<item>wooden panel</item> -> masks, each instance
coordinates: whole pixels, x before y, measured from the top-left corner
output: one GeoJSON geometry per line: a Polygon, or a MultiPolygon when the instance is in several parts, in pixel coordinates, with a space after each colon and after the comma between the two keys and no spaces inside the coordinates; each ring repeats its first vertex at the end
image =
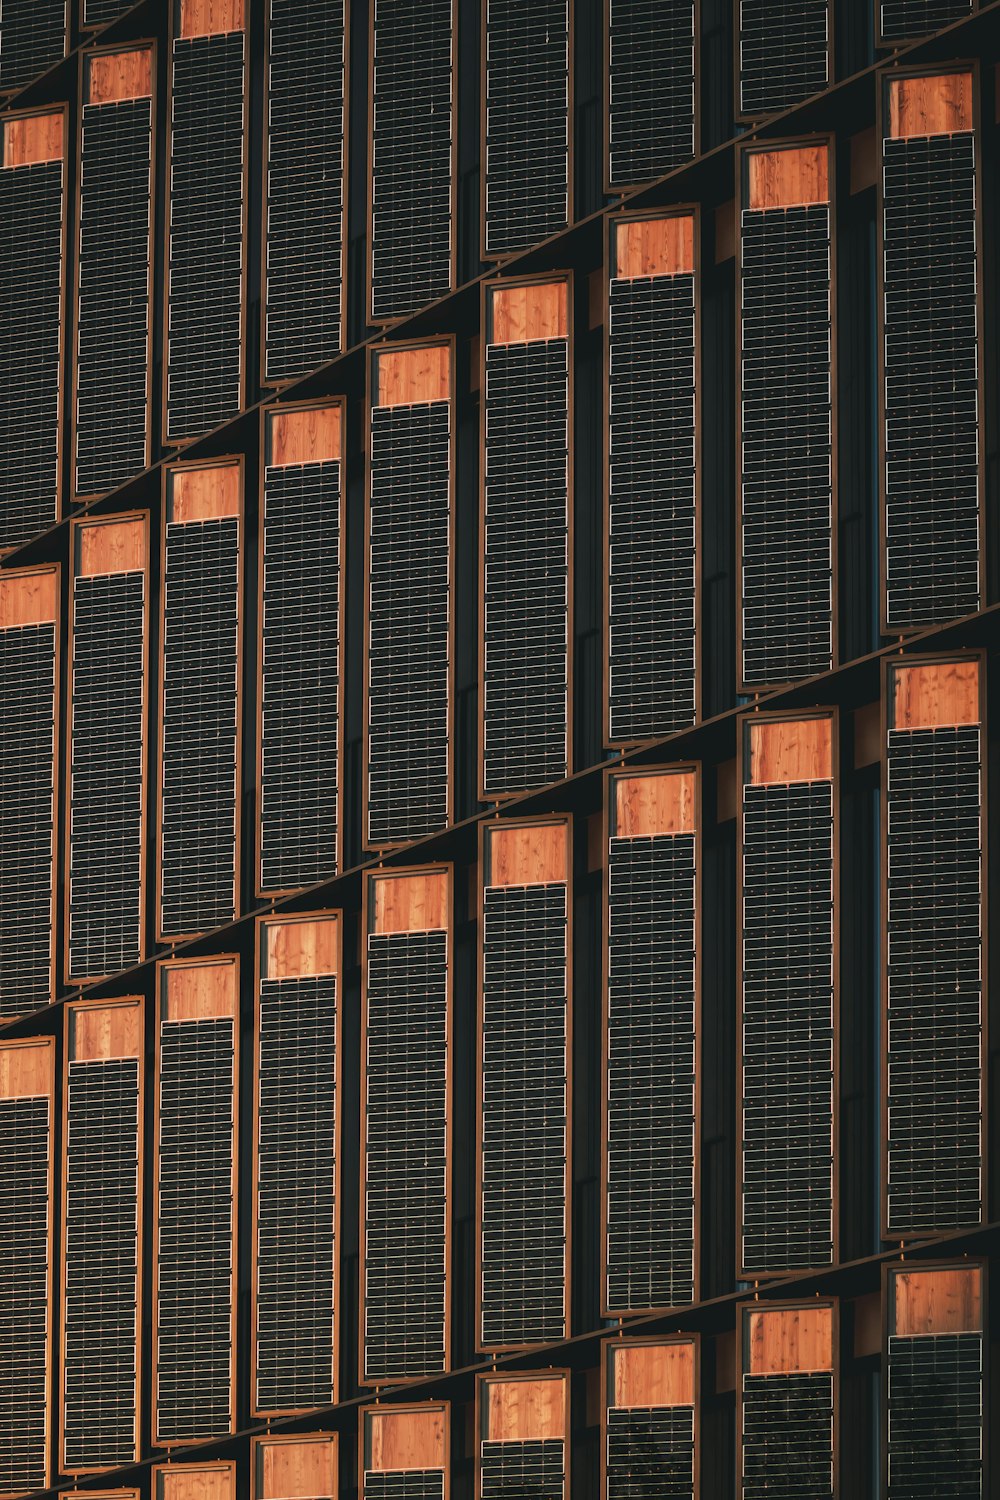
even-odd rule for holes
{"type": "Polygon", "coordinates": [[[95,522],[82,525],[79,530],[79,557],[78,572],[81,577],[144,570],[146,560],[145,523],[140,517],[123,521],[95,522]]]}
{"type": "Polygon", "coordinates": [[[163,1019],[172,1021],[236,1015],[238,1007],[237,965],[234,960],[210,960],[203,963],[171,965],[162,965],[161,1014],[163,1019]]]}
{"type": "Polygon", "coordinates": [[[373,1470],[443,1469],[446,1464],[446,1413],[444,1407],[389,1409],[366,1412],[366,1468],[373,1470]]]}
{"type": "Polygon", "coordinates": [[[695,1397],[694,1382],[694,1345],[690,1343],[635,1344],[622,1343],[613,1347],[612,1354],[613,1389],[609,1404],[620,1408],[693,1406],[695,1397]]]}
{"type": "Polygon", "coordinates": [[[955,72],[942,75],[891,79],[888,86],[889,118],[888,136],[895,139],[970,131],[973,127],[973,96],[971,72],[955,72]]]}
{"type": "Polygon", "coordinates": [[[236,1500],[235,1466],[230,1464],[200,1465],[193,1464],[154,1468],[156,1500],[236,1500]]]}
{"type": "Polygon", "coordinates": [[[753,151],[748,154],[748,207],[765,210],[829,202],[828,148],[826,143],[771,151],[753,151]]]}
{"type": "Polygon", "coordinates": [[[56,622],[58,610],[58,574],[53,568],[36,571],[0,573],[0,629],[56,622]]]}
{"type": "Polygon", "coordinates": [[[444,929],[449,923],[448,876],[445,871],[420,871],[374,877],[373,932],[382,933],[444,929]]]}
{"type": "Polygon", "coordinates": [[[63,156],[63,116],[61,112],[36,115],[8,120],[3,123],[3,144],[2,159],[4,168],[61,160],[63,156]]]}
{"type": "Polygon", "coordinates": [[[298,409],[285,412],[277,411],[269,413],[271,445],[269,463],[274,467],[323,462],[342,458],[341,429],[342,413],[339,405],[306,409],[298,409]]]}
{"type": "Polygon", "coordinates": [[[777,784],[830,779],[832,775],[832,720],[827,717],[805,720],[764,720],[749,724],[750,756],[749,781],[754,785],[777,784]]]}
{"type": "Polygon", "coordinates": [[[52,1096],[54,1089],[55,1052],[53,1038],[34,1038],[0,1043],[0,1098],[10,1099],[45,1096],[52,1096]]]}
{"type": "Polygon", "coordinates": [[[963,660],[893,668],[892,727],[896,729],[910,729],[979,724],[980,719],[979,692],[979,664],[977,660],[963,660]]]}
{"type": "Polygon", "coordinates": [[[330,916],[284,921],[278,920],[266,922],[265,977],[275,979],[336,974],[338,970],[338,916],[330,916]]]}
{"type": "Polygon", "coordinates": [[[696,793],[696,777],[694,771],[614,777],[615,799],[615,835],[624,838],[636,838],[670,834],[693,833],[696,827],[695,797],[696,793]]]}
{"type": "Polygon", "coordinates": [[[982,1331],[982,1274],[979,1266],[950,1268],[894,1273],[894,1331],[897,1336],[982,1331]]]}
{"type": "Polygon", "coordinates": [[[256,1486],[254,1500],[322,1500],[337,1494],[337,1437],[330,1436],[310,1439],[261,1439],[257,1441],[256,1486]]]}
{"type": "Polygon", "coordinates": [[[568,284],[564,281],[532,285],[500,286],[491,289],[491,344],[502,345],[531,342],[566,337],[568,322],[568,284]]]}
{"type": "Polygon", "coordinates": [[[566,1437],[566,1387],[565,1376],[537,1379],[509,1380],[488,1380],[484,1382],[486,1407],[484,1436],[491,1441],[529,1441],[566,1437]]]}
{"type": "Polygon", "coordinates": [[[150,97],[152,90],[152,54],[149,48],[100,54],[89,59],[87,74],[86,103],[97,104],[150,97]]]}
{"type": "Polygon", "coordinates": [[[123,1000],[96,1005],[69,1005],[68,1047],[70,1060],[87,1061],[142,1057],[144,1050],[142,1003],[138,996],[123,1000]]]}
{"type": "Polygon", "coordinates": [[[487,860],[486,883],[493,887],[564,882],[568,877],[568,824],[538,824],[534,825],[492,826],[487,829],[487,860]]]}
{"type": "Polygon", "coordinates": [[[617,279],[635,279],[652,276],[690,274],[694,272],[694,220],[692,215],[677,215],[670,217],[629,221],[617,224],[615,233],[616,275],[617,279]]]}
{"type": "Polygon", "coordinates": [[[243,29],[244,23],[244,0],[180,0],[180,36],[184,38],[215,35],[243,29]]]}
{"type": "Polygon", "coordinates": [[[780,1308],[748,1312],[749,1329],[748,1374],[791,1373],[833,1369],[833,1310],[828,1306],[807,1306],[800,1308],[780,1308]]]}
{"type": "Polygon", "coordinates": [[[415,404],[448,399],[450,395],[450,348],[444,344],[396,350],[382,350],[377,355],[377,405],[388,406],[415,404]]]}
{"type": "Polygon", "coordinates": [[[185,523],[238,515],[240,504],[240,468],[238,464],[202,468],[178,469],[170,472],[169,485],[169,519],[175,523],[185,523]]]}

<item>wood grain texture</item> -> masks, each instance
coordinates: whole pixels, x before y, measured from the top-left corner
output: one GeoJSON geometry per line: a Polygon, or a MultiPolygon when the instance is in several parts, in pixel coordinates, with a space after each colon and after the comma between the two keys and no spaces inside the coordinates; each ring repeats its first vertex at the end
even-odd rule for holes
{"type": "Polygon", "coordinates": [[[213,1464],[183,1464],[154,1467],[154,1500],[236,1500],[235,1464],[227,1463],[213,1464]]]}
{"type": "Polygon", "coordinates": [[[566,1381],[564,1375],[542,1378],[484,1380],[483,1387],[485,1410],[484,1437],[493,1441],[531,1441],[566,1437],[566,1381]]]}
{"type": "Polygon", "coordinates": [[[896,729],[915,729],[978,724],[980,720],[979,687],[979,661],[974,659],[951,662],[937,662],[892,669],[892,727],[896,729]]]}
{"type": "Polygon", "coordinates": [[[379,1410],[368,1410],[365,1414],[365,1436],[366,1468],[376,1471],[426,1469],[444,1469],[447,1461],[446,1432],[446,1410],[441,1405],[409,1408],[389,1407],[379,1410]]]}
{"type": "Polygon", "coordinates": [[[152,51],[148,47],[112,53],[101,53],[89,59],[86,76],[86,103],[95,105],[150,97],[152,92],[152,51]]]}
{"type": "Polygon", "coordinates": [[[973,81],[971,71],[939,75],[889,79],[888,88],[889,137],[897,139],[955,133],[973,130],[973,81]]]}
{"type": "Polygon", "coordinates": [[[748,152],[748,208],[760,210],[780,209],[829,202],[829,148],[823,143],[765,151],[748,152]]]}
{"type": "Polygon", "coordinates": [[[142,518],[121,521],[89,522],[79,527],[78,575],[83,576],[107,575],[143,570],[146,564],[146,525],[142,518]]]}
{"type": "Polygon", "coordinates": [[[753,785],[782,784],[832,779],[832,720],[828,718],[812,718],[807,720],[763,720],[749,724],[749,780],[753,785]]]}
{"type": "Polygon", "coordinates": [[[377,405],[386,407],[424,403],[450,399],[450,348],[446,345],[430,345],[396,350],[382,349],[376,354],[377,383],[377,405]]]}
{"type": "Polygon", "coordinates": [[[807,1305],[800,1308],[776,1308],[765,1310],[754,1310],[746,1314],[749,1325],[747,1372],[753,1375],[823,1371],[833,1369],[833,1310],[829,1306],[807,1305]]]}
{"type": "Polygon", "coordinates": [[[53,1038],[31,1038],[0,1042],[0,1098],[53,1097],[55,1074],[55,1044],[53,1038]]]}
{"type": "Polygon", "coordinates": [[[34,570],[0,572],[0,630],[44,623],[55,623],[58,615],[58,573],[52,568],[34,570]]]}
{"type": "Polygon", "coordinates": [[[490,342],[495,345],[518,344],[566,337],[568,326],[568,282],[563,281],[505,287],[501,284],[490,288],[491,332],[490,342]]]}
{"type": "Polygon", "coordinates": [[[216,35],[244,29],[244,0],[180,0],[180,22],[179,33],[182,38],[216,35]]]}
{"type": "Polygon", "coordinates": [[[72,1061],[91,1061],[142,1057],[144,1048],[142,1001],[138,996],[99,1004],[81,1003],[68,1005],[68,1055],[72,1061]]]}
{"type": "Polygon", "coordinates": [[[564,882],[568,879],[569,857],[569,829],[566,823],[507,825],[495,824],[488,827],[486,833],[487,869],[486,882],[490,887],[517,886],[564,882]]]}
{"type": "Polygon", "coordinates": [[[10,168],[61,160],[63,156],[63,116],[61,112],[40,114],[3,121],[2,154],[3,167],[10,168]]]}
{"type": "Polygon", "coordinates": [[[694,215],[684,214],[643,220],[628,220],[615,225],[616,278],[630,280],[647,277],[692,274],[694,270],[694,215]]]}
{"type": "Polygon", "coordinates": [[[373,878],[374,896],[371,914],[372,930],[377,933],[440,930],[449,926],[449,885],[447,871],[407,871],[396,875],[377,875],[373,878]]]}
{"type": "Polygon", "coordinates": [[[982,1272],[978,1266],[897,1272],[893,1274],[893,1321],[895,1335],[902,1336],[983,1331],[982,1272]]]}
{"type": "Polygon", "coordinates": [[[661,835],[694,833],[696,826],[696,777],[694,771],[682,771],[630,776],[626,775],[614,777],[614,835],[624,838],[652,837],[661,835]]]}
{"type": "Polygon", "coordinates": [[[337,1435],[298,1438],[263,1438],[255,1440],[256,1459],[254,1469],[256,1482],[254,1500],[335,1500],[337,1493],[337,1435]]]}
{"type": "Polygon", "coordinates": [[[339,917],[331,915],[294,920],[272,920],[264,923],[264,977],[274,979],[337,974],[339,967],[339,917]]]}
{"type": "Polygon", "coordinates": [[[612,1389],[609,1404],[621,1408],[628,1408],[693,1406],[695,1400],[694,1375],[695,1367],[693,1342],[674,1342],[659,1344],[631,1344],[623,1342],[612,1347],[612,1389]]]}
{"type": "Polygon", "coordinates": [[[236,463],[229,465],[168,470],[169,518],[171,522],[181,524],[238,515],[240,507],[240,466],[236,463]]]}
{"type": "Polygon", "coordinates": [[[232,959],[210,959],[202,962],[186,963],[165,963],[161,965],[161,1017],[172,1021],[215,1017],[236,1016],[238,1009],[238,974],[236,961],[232,959]]]}
{"type": "Polygon", "coordinates": [[[299,410],[273,411],[268,414],[270,426],[270,467],[280,467],[338,460],[342,457],[342,414],[340,404],[299,410]]]}

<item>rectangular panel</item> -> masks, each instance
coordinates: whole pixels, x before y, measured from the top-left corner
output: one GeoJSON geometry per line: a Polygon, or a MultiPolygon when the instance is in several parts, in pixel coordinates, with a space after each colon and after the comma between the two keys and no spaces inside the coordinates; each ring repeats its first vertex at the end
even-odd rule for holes
{"type": "Polygon", "coordinates": [[[477,1251],[478,1295],[478,1346],[487,1349],[517,1348],[559,1340],[567,1336],[569,1307],[570,1146],[571,938],[570,889],[571,829],[567,821],[492,824],[481,831],[481,878],[478,1118],[479,1196],[477,1251]]]}
{"type": "Polygon", "coordinates": [[[237,1149],[235,1114],[239,1003],[237,958],[166,962],[157,968],[157,1104],[154,1197],[154,1381],[153,1444],[203,1441],[232,1431],[235,1413],[235,1261],[237,1149]]]}
{"type": "Polygon", "coordinates": [[[371,29],[369,92],[370,173],[369,182],[369,294],[371,321],[379,325],[413,312],[447,293],[454,282],[455,149],[454,130],[454,57],[457,10],[455,0],[425,0],[417,7],[409,0],[373,0],[371,29]]]}
{"type": "Polygon", "coordinates": [[[570,657],[572,634],[570,608],[572,398],[569,281],[491,286],[484,291],[485,356],[484,367],[481,591],[484,637],[481,660],[481,704],[482,795],[486,800],[515,794],[566,777],[571,764],[570,657]]]}
{"type": "Polygon", "coordinates": [[[570,6],[567,0],[536,0],[528,7],[516,0],[483,0],[483,211],[485,256],[490,259],[521,251],[565,228],[571,217],[571,149],[572,91],[570,6]]]}
{"type": "Polygon", "coordinates": [[[274,893],[310,885],[337,873],[339,858],[340,786],[343,740],[342,702],[344,605],[341,426],[344,405],[269,411],[266,418],[259,622],[260,693],[257,882],[259,890],[274,893]]]}
{"type": "Polygon", "coordinates": [[[984,1213],[984,1097],[986,1057],[983,975],[985,830],[983,824],[984,774],[979,659],[888,666],[886,675],[885,816],[882,822],[885,898],[883,1020],[887,1056],[883,1120],[884,1230],[893,1240],[924,1236],[979,1223],[984,1213]]]}
{"type": "Polygon", "coordinates": [[[696,1420],[697,1404],[698,1354],[694,1340],[667,1341],[620,1339],[605,1342],[603,1379],[605,1396],[602,1462],[605,1500],[631,1500],[636,1493],[658,1493],[676,1500],[695,1500],[698,1469],[696,1420]]]}
{"type": "Polygon", "coordinates": [[[694,157],[697,138],[696,101],[696,8],[694,0],[607,0],[606,87],[607,178],[610,187],[622,189],[662,176],[694,157]]]}
{"type": "Polygon", "coordinates": [[[0,573],[0,1020],[9,1021],[43,1008],[54,1000],[56,784],[59,582],[57,566],[0,573]]]}
{"type": "Polygon", "coordinates": [[[699,1011],[698,889],[700,878],[697,769],[687,768],[611,776],[607,779],[606,962],[603,1103],[604,1146],[602,1176],[604,1308],[616,1315],[695,1301],[697,1274],[696,1226],[699,1011]]]}
{"type": "Polygon", "coordinates": [[[450,1407],[446,1404],[427,1403],[410,1407],[401,1406],[363,1407],[360,1413],[361,1428],[359,1493],[362,1500],[449,1500],[450,1407]]]}
{"type": "Polygon", "coordinates": [[[244,399],[243,369],[246,182],[246,45],[241,8],[217,7],[195,17],[183,0],[170,0],[174,7],[180,6],[180,28],[172,32],[170,68],[168,326],[165,391],[165,436],[170,442],[199,436],[238,413],[244,399]]]}
{"type": "Polygon", "coordinates": [[[826,88],[831,78],[831,8],[829,0],[740,0],[736,20],[739,50],[738,114],[750,120],[790,108],[826,88]]]}
{"type": "Polygon", "coordinates": [[[67,909],[68,976],[77,981],[114,973],[138,962],[144,950],[145,889],[144,876],[146,813],[144,788],[146,757],[146,680],[148,641],[148,517],[144,514],[74,525],[71,537],[73,564],[71,709],[67,909]]]}
{"type": "Polygon", "coordinates": [[[68,27],[69,15],[68,0],[4,0],[0,16],[0,94],[11,93],[24,87],[40,75],[47,72],[66,55],[69,43],[68,27]]]}
{"type": "Polygon", "coordinates": [[[766,1500],[778,1493],[831,1500],[835,1493],[835,1457],[836,1363],[834,1355],[835,1307],[814,1303],[800,1307],[761,1304],[741,1309],[740,1337],[742,1354],[738,1416],[739,1438],[739,1469],[738,1494],[742,1500],[766,1500]]]}
{"type": "Polygon", "coordinates": [[[940,623],[980,607],[983,587],[980,355],[980,257],[979,192],[971,72],[884,80],[879,222],[882,278],[878,334],[883,413],[880,434],[883,549],[882,568],[884,625],[892,633],[940,623]]]}
{"type": "Polygon", "coordinates": [[[158,839],[158,933],[165,938],[204,933],[231,920],[237,911],[240,786],[242,467],[238,460],[219,466],[174,468],[165,470],[161,622],[160,725],[160,793],[158,839]]]}
{"type": "Polygon", "coordinates": [[[95,29],[109,24],[118,18],[131,8],[127,0],[82,0],[81,11],[81,25],[86,28],[95,29]]]}
{"type": "Polygon", "coordinates": [[[344,0],[316,5],[313,0],[270,0],[267,24],[266,208],[264,258],[264,378],[268,384],[298,377],[335,357],[343,343],[343,285],[346,261],[344,216],[346,16],[344,0]]]}
{"type": "Polygon", "coordinates": [[[832,1264],[835,1257],[836,1160],[835,1143],[837,970],[834,940],[837,878],[837,801],[834,750],[835,715],[828,713],[801,719],[757,715],[742,721],[743,762],[739,859],[739,980],[738,1171],[739,1275],[749,1279],[832,1264]]]}
{"type": "Polygon", "coordinates": [[[663,736],[692,724],[697,714],[698,544],[697,496],[698,412],[698,308],[694,215],[618,220],[611,226],[606,345],[607,377],[607,497],[605,548],[605,732],[609,743],[619,745],[663,736]]]}
{"type": "Polygon", "coordinates": [[[62,1359],[60,1472],[70,1474],[122,1466],[139,1457],[139,1358],[141,1331],[140,1262],[141,1247],[144,1036],[142,1000],[79,1002],[66,1006],[63,1145],[62,1359]]]}
{"type": "Polygon", "coordinates": [[[383,849],[441,830],[451,819],[452,634],[454,449],[451,345],[435,344],[375,351],[370,369],[368,481],[366,519],[366,585],[364,840],[367,848],[383,849]]]}
{"type": "Polygon", "coordinates": [[[338,1307],[337,1303],[339,1124],[337,1090],[341,1072],[340,983],[341,961],[341,919],[337,913],[258,921],[258,974],[254,1116],[253,1405],[254,1414],[288,1412],[327,1405],[337,1400],[338,1307]]]}
{"type": "Polygon", "coordinates": [[[168,1466],[153,1466],[153,1500],[236,1500],[236,1464],[232,1462],[214,1462],[198,1464],[175,1464],[168,1466]]]}
{"type": "Polygon", "coordinates": [[[476,1500],[495,1500],[516,1495],[544,1497],[548,1500],[563,1500],[569,1493],[570,1384],[567,1373],[559,1371],[523,1376],[479,1376],[476,1385],[477,1419],[476,1500]]]}
{"type": "Polygon", "coordinates": [[[317,1436],[256,1438],[252,1440],[253,1500],[338,1500],[338,1435],[324,1435],[317,1436]]]}
{"type": "Polygon", "coordinates": [[[49,1038],[0,1042],[0,1221],[5,1227],[0,1243],[0,1495],[11,1495],[46,1487],[50,1474],[53,1270],[55,1041],[49,1038]]]}
{"type": "MultiPolygon", "coordinates": [[[[66,189],[65,166],[65,108],[44,113],[4,118],[0,132],[0,385],[4,393],[0,419],[0,552],[21,544],[51,525],[57,517],[61,490],[62,357],[63,353],[66,189]]],[[[4,4],[1,57],[7,57],[10,4],[4,4]]],[[[24,3],[26,17],[45,11],[39,0],[15,0],[15,7],[24,3]]]]}
{"type": "Polygon", "coordinates": [[[885,45],[915,40],[952,24],[971,14],[975,7],[975,0],[876,0],[878,39],[885,45]]]}
{"type": "Polygon", "coordinates": [[[425,1377],[448,1368],[449,1360],[451,1173],[451,1053],[452,1005],[451,866],[366,875],[362,994],[363,1202],[361,1383],[368,1385],[425,1377]]]}

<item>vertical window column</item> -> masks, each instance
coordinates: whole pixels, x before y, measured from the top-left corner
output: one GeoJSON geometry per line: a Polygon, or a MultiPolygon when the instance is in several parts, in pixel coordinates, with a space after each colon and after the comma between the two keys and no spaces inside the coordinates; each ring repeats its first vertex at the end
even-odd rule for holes
{"type": "Polygon", "coordinates": [[[566,1371],[547,1371],[541,1375],[476,1377],[476,1500],[502,1500],[513,1495],[537,1495],[549,1500],[563,1500],[569,1493],[570,1382],[566,1371]]]}
{"type": "Polygon", "coordinates": [[[799,1306],[758,1304],[742,1308],[738,1332],[741,1354],[741,1373],[738,1400],[738,1500],[767,1500],[776,1493],[809,1497],[813,1500],[833,1500],[836,1445],[836,1338],[838,1327],[836,1304],[813,1302],[799,1306]]]}
{"type": "Polygon", "coordinates": [[[741,0],[738,9],[739,68],[737,114],[744,119],[754,120],[793,107],[826,87],[831,79],[831,17],[829,0],[741,0]]]}
{"type": "Polygon", "coordinates": [[[609,0],[605,81],[607,186],[611,189],[625,189],[665,174],[694,157],[698,135],[696,113],[696,6],[693,0],[609,0]]]}
{"type": "Polygon", "coordinates": [[[394,1404],[390,1406],[360,1408],[360,1455],[358,1492],[361,1500],[447,1500],[450,1492],[450,1409],[448,1403],[431,1403],[409,1406],[394,1404]]]}
{"type": "Polygon", "coordinates": [[[322,1434],[313,1436],[253,1438],[251,1460],[253,1477],[252,1500],[338,1500],[338,1434],[322,1434]]]}
{"type": "Polygon", "coordinates": [[[694,1340],[617,1339],[603,1344],[605,1399],[602,1462],[606,1500],[632,1500],[637,1495],[660,1493],[674,1500],[694,1500],[698,1490],[698,1348],[694,1340]]]}

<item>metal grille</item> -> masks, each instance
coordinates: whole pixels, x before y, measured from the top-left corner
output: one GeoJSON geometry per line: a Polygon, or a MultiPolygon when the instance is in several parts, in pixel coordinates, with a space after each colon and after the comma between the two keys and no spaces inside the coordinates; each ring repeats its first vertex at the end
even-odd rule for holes
{"type": "Polygon", "coordinates": [[[173,41],[168,312],[167,436],[172,439],[196,437],[238,413],[241,398],[244,243],[244,134],[245,40],[242,31],[173,41]]]}
{"type": "Polygon", "coordinates": [[[449,1033],[448,937],[444,930],[369,935],[367,945],[367,1047],[365,1059],[365,1206],[364,1368],[366,1382],[379,1383],[428,1375],[444,1370],[447,1315],[446,1259],[449,1220],[448,1193],[449,1182],[447,1096],[449,1033]]]}
{"type": "Polygon", "coordinates": [[[51,1002],[51,969],[53,942],[53,837],[55,725],[55,626],[47,623],[0,630],[0,1018],[7,1020],[39,1010],[51,1002]]]}
{"type": "Polygon", "coordinates": [[[829,0],[740,0],[740,110],[743,115],[756,118],[792,107],[825,88],[829,81],[829,0]]]}
{"type": "Polygon", "coordinates": [[[70,976],[80,978],[116,973],[137,963],[141,955],[141,873],[143,857],[145,586],[144,574],[137,572],[75,578],[73,622],[69,954],[70,976]]]}
{"type": "Polygon", "coordinates": [[[448,818],[449,738],[451,403],[441,402],[372,409],[369,568],[369,676],[367,746],[368,847],[377,848],[416,839],[445,827],[448,818]]]}
{"type": "Polygon", "coordinates": [[[892,1337],[888,1341],[888,1500],[933,1500],[946,1496],[951,1500],[980,1500],[984,1493],[983,1442],[983,1340],[979,1332],[892,1337]]]}
{"type": "Polygon", "coordinates": [[[887,625],[894,630],[940,623],[980,607],[980,589],[977,260],[975,144],[973,133],[883,141],[885,492],[887,625]]]}
{"type": "MultiPolygon", "coordinates": [[[[0,549],[16,546],[45,530],[56,518],[59,448],[60,345],[62,316],[64,164],[60,161],[0,169],[0,388],[4,392],[0,410],[0,549]]],[[[33,11],[37,0],[29,0],[33,11]]]]}
{"type": "Polygon", "coordinates": [[[743,1132],[742,1147],[742,1261],[747,1272],[765,1274],[831,1264],[833,1256],[833,850],[832,783],[819,782],[744,787],[743,858],[743,978],[741,1003],[743,1132]]]}
{"type": "Polygon", "coordinates": [[[879,30],[882,40],[889,43],[915,39],[932,33],[972,13],[974,0],[882,0],[879,10],[880,18],[879,30]]]}
{"type": "Polygon", "coordinates": [[[291,467],[269,467],[265,473],[263,534],[264,568],[262,643],[262,697],[260,871],[261,889],[275,891],[313,884],[336,873],[339,784],[338,743],[340,717],[339,640],[341,547],[341,468],[339,460],[291,467]]]}
{"type": "Polygon", "coordinates": [[[695,7],[691,0],[610,0],[608,103],[609,172],[612,185],[626,187],[661,176],[694,157],[695,151],[695,7]]]}
{"type": "Polygon", "coordinates": [[[402,1471],[365,1471],[363,1486],[363,1500],[444,1500],[444,1476],[441,1470],[406,1470],[402,1471]]]}
{"type": "Polygon", "coordinates": [[[265,375],[271,382],[301,376],[336,356],[341,344],[344,183],[345,44],[343,0],[317,5],[311,0],[269,0],[265,353],[265,375]]]}
{"type": "Polygon", "coordinates": [[[607,1307],[624,1312],[689,1303],[694,1293],[695,1031],[695,849],[694,835],[610,839],[607,1077],[607,1307]]]}
{"type": "Polygon", "coordinates": [[[742,1392],[742,1500],[822,1500],[833,1495],[833,1376],[825,1372],[744,1376],[742,1392]]]}
{"type": "Polygon", "coordinates": [[[163,662],[161,930],[167,937],[206,931],[233,919],[237,810],[237,725],[239,594],[239,520],[233,517],[166,526],[163,662]]]}
{"type": "Polygon", "coordinates": [[[523,1441],[483,1441],[481,1445],[481,1500],[540,1500],[562,1500],[566,1492],[565,1445],[561,1439],[540,1439],[523,1441]]]}
{"type": "Polygon", "coordinates": [[[373,319],[379,323],[407,315],[448,292],[452,281],[452,143],[453,121],[452,57],[452,0],[374,0],[374,76],[373,80],[371,280],[373,319]]]}
{"type": "Polygon", "coordinates": [[[0,7],[0,93],[11,92],[24,86],[63,58],[67,49],[67,0],[2,0],[0,7]]]}
{"type": "Polygon", "coordinates": [[[607,1500],[671,1500],[694,1500],[694,1416],[692,1408],[680,1406],[669,1408],[610,1408],[607,1413],[606,1456],[607,1482],[607,1500]]]}
{"type": "Polygon", "coordinates": [[[981,746],[978,726],[889,731],[887,764],[888,1100],[888,1223],[894,1235],[923,1235],[978,1223],[983,1213],[981,1037],[982,1033],[981,746]]]}
{"type": "Polygon", "coordinates": [[[694,723],[696,683],[695,328],[694,276],[611,280],[608,330],[610,453],[609,478],[609,582],[610,738],[616,744],[666,735],[694,723]]]}
{"type": "Polygon", "coordinates": [[[83,111],[80,192],[78,329],[77,334],[75,493],[86,496],[108,491],[145,469],[149,420],[149,334],[151,99],[143,98],[84,107],[83,111]]]}
{"type": "Polygon", "coordinates": [[[482,1154],[481,1244],[482,1248],[481,1337],[485,1348],[539,1344],[566,1337],[568,1052],[567,889],[561,882],[546,885],[486,887],[483,919],[482,1154]]]}
{"type": "Polygon", "coordinates": [[[49,1235],[52,1208],[50,1182],[51,1120],[49,1099],[42,1097],[0,1098],[0,1223],[5,1227],[0,1237],[0,1494],[14,1494],[43,1488],[47,1482],[49,1297],[50,1278],[49,1235]]]}
{"type": "Polygon", "coordinates": [[[569,639],[568,586],[568,344],[565,338],[487,347],[485,423],[484,773],[484,790],[487,797],[520,792],[563,778],[568,771],[568,661],[569,639]]]}
{"type": "Polygon", "coordinates": [[[66,1160],[64,1420],[65,1469],[69,1472],[127,1464],[136,1456],[137,1300],[138,1256],[139,1064],[136,1058],[69,1062],[66,1160]]]}
{"type": "Polygon", "coordinates": [[[830,212],[826,203],[778,210],[743,210],[741,237],[742,337],[741,342],[741,397],[742,681],[753,688],[775,685],[825,672],[832,666],[832,417],[830,212]]]}
{"type": "Polygon", "coordinates": [[[160,1023],[159,1150],[155,1438],[161,1442],[194,1442],[229,1432],[231,1423],[234,1159],[234,1024],[230,1017],[160,1023]]]}
{"type": "Polygon", "coordinates": [[[567,0],[536,0],[528,7],[519,0],[486,0],[486,183],[485,234],[487,255],[503,255],[522,250],[566,227],[569,215],[569,17],[567,0]]]}
{"type": "Polygon", "coordinates": [[[117,19],[130,7],[127,0],[83,0],[82,9],[82,25],[93,28],[104,26],[117,19]]]}
{"type": "Polygon", "coordinates": [[[335,1194],[336,1031],[337,1019],[336,977],[331,976],[261,981],[258,1105],[257,1194],[256,1409],[262,1411],[296,1410],[324,1405],[334,1400],[335,1194]]]}

